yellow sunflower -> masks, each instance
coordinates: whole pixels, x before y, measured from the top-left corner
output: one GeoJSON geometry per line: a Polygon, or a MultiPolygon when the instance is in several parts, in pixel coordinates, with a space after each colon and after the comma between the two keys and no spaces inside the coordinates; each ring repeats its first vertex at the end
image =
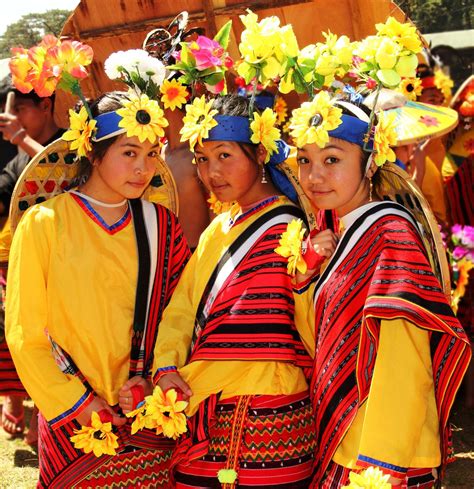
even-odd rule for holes
{"type": "Polygon", "coordinates": [[[227,212],[231,208],[234,203],[235,202],[222,202],[218,200],[214,193],[211,192],[210,197],[207,201],[209,203],[209,207],[210,207],[214,214],[218,215],[222,213],[227,212]]]}
{"type": "Polygon", "coordinates": [[[165,109],[175,110],[175,108],[181,108],[182,105],[186,103],[186,99],[188,92],[186,88],[181,83],[174,79],[170,80],[165,80],[160,88],[160,92],[162,93],[161,101],[165,109]]]}
{"type": "Polygon", "coordinates": [[[96,127],[96,120],[90,120],[87,111],[85,107],[81,107],[79,114],[71,109],[69,111],[70,128],[62,136],[63,140],[71,142],[70,147],[71,150],[76,150],[78,157],[86,157],[88,152],[91,151],[91,143],[90,141],[96,127]]]}
{"type": "Polygon", "coordinates": [[[434,74],[436,79],[434,80],[436,88],[438,88],[442,93],[444,97],[446,103],[450,103],[449,102],[452,96],[452,88],[454,85],[454,83],[450,76],[446,74],[441,68],[436,69],[434,74]]]}
{"type": "Polygon", "coordinates": [[[397,88],[397,90],[405,96],[409,100],[416,101],[417,97],[421,95],[422,91],[422,84],[420,78],[404,78],[401,82],[397,88]]]}
{"type": "Polygon", "coordinates": [[[395,152],[390,147],[395,145],[397,141],[397,134],[395,129],[396,119],[396,112],[389,113],[381,111],[378,116],[378,123],[375,128],[374,141],[374,160],[377,166],[382,166],[387,161],[394,162],[396,158],[395,152]]]}
{"type": "Polygon", "coordinates": [[[277,115],[270,108],[266,108],[261,115],[256,112],[253,115],[253,120],[250,124],[250,128],[252,132],[251,141],[255,144],[262,144],[267,151],[265,163],[269,161],[271,155],[278,150],[277,144],[277,140],[279,140],[281,134],[279,129],[275,127],[277,115]]]}
{"type": "Polygon", "coordinates": [[[146,404],[146,418],[147,420],[146,427],[156,429],[156,434],[162,434],[166,437],[176,439],[187,430],[186,416],[183,411],[187,408],[188,403],[178,399],[178,395],[175,389],[170,389],[165,392],[158,386],[156,386],[152,395],[145,398],[146,404]]]}
{"type": "Polygon", "coordinates": [[[186,106],[186,114],[183,120],[184,125],[180,131],[182,142],[189,140],[190,148],[193,152],[196,144],[202,145],[202,140],[208,137],[210,130],[217,125],[217,121],[213,117],[217,114],[217,110],[212,109],[212,100],[207,103],[205,97],[203,94],[200,98],[196,98],[193,103],[186,106]]]}
{"type": "Polygon", "coordinates": [[[302,219],[294,219],[287,225],[287,229],[282,235],[279,241],[279,246],[274,251],[278,254],[288,259],[288,263],[287,268],[289,275],[294,276],[297,270],[304,274],[307,270],[307,265],[302,255],[301,246],[305,232],[302,219]]]}
{"type": "Polygon", "coordinates": [[[293,110],[290,126],[290,135],[294,138],[296,146],[301,148],[306,145],[315,143],[322,148],[328,143],[329,139],[328,131],[336,129],[341,123],[342,110],[332,105],[329,94],[325,91],[320,91],[311,102],[304,102],[300,108],[293,110]]]}
{"type": "Polygon", "coordinates": [[[130,100],[124,102],[124,107],[116,111],[122,118],[118,125],[127,130],[126,135],[130,137],[136,136],[142,144],[147,138],[151,143],[155,143],[157,139],[163,137],[165,133],[164,128],[168,126],[168,121],[164,118],[164,114],[157,101],[150,99],[145,93],[138,96],[134,94],[130,96],[130,100]]]}
{"type": "Polygon", "coordinates": [[[360,473],[352,472],[349,475],[349,485],[343,487],[342,489],[389,489],[393,486],[388,482],[390,476],[383,473],[379,468],[371,466],[365,470],[360,473]]]}
{"type": "Polygon", "coordinates": [[[102,423],[97,412],[92,412],[91,419],[91,426],[84,426],[79,430],[74,430],[75,435],[71,436],[70,439],[75,448],[83,450],[86,454],[92,452],[98,457],[104,454],[111,455],[115,455],[118,447],[117,436],[112,431],[112,423],[110,422],[102,423]]]}

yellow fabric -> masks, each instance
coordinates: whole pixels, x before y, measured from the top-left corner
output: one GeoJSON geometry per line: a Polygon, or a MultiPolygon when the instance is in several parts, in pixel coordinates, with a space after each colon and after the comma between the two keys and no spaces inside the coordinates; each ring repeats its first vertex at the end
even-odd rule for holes
{"type": "Polygon", "coordinates": [[[8,261],[11,244],[12,239],[10,226],[10,222],[9,217],[5,222],[0,232],[0,262],[4,262],[8,261]]]}
{"type": "Polygon", "coordinates": [[[197,361],[186,365],[187,356],[190,349],[195,320],[195,314],[205,287],[220,258],[236,238],[253,222],[270,209],[283,204],[289,205],[290,201],[283,197],[277,201],[230,228],[228,224],[230,216],[234,216],[241,210],[235,205],[231,210],[216,217],[202,234],[197,248],[186,267],[170,302],[164,313],[160,326],[155,351],[153,372],[162,367],[176,366],[193,391],[187,411],[188,416],[194,414],[202,401],[210,395],[223,391],[221,399],[228,398],[237,395],[265,394],[270,395],[293,394],[301,392],[308,388],[307,384],[301,369],[293,365],[277,362],[215,361],[197,361]]]}
{"type": "Polygon", "coordinates": [[[437,467],[440,463],[440,444],[438,418],[434,389],[428,332],[402,319],[381,321],[379,344],[372,382],[368,399],[360,407],[354,420],[333,457],[334,462],[349,468],[355,468],[358,455],[363,455],[387,463],[401,467],[437,467]]]}
{"type": "Polygon", "coordinates": [[[421,187],[423,193],[428,201],[433,212],[437,220],[441,223],[447,223],[447,212],[443,179],[440,171],[430,157],[425,157],[425,172],[421,187]]]}
{"type": "Polygon", "coordinates": [[[74,406],[86,390],[78,378],[63,374],[55,363],[45,331],[69,354],[97,394],[113,405],[118,402],[118,391],[128,378],[130,349],[138,267],[133,224],[129,224],[112,236],[90,218],[69,194],[63,194],[31,209],[22,219],[13,239],[7,289],[6,336],[19,375],[27,390],[47,420],[52,420],[74,406]]]}

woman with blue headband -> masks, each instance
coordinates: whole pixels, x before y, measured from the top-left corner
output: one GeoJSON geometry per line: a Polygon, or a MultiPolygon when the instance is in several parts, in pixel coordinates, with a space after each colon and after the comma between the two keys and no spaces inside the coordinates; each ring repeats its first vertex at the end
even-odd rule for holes
{"type": "Polygon", "coordinates": [[[233,203],[230,210],[219,215],[204,232],[197,248],[186,268],[161,323],[155,353],[154,380],[162,389],[177,388],[188,401],[189,431],[178,443],[172,462],[176,488],[226,487],[261,487],[262,482],[276,488],[307,488],[312,471],[315,434],[306,379],[303,370],[310,360],[296,330],[290,277],[286,273],[287,263],[274,252],[280,234],[291,220],[303,217],[302,210],[291,200],[296,198],[296,191],[277,168],[286,159],[288,147],[281,141],[275,141],[274,151],[271,156],[263,143],[256,143],[256,124],[271,113],[254,114],[253,120],[249,120],[249,100],[236,96],[224,96],[209,102],[199,98],[188,106],[182,137],[195,143],[193,149],[198,172],[205,185],[222,202],[233,203]]]}
{"type": "MultiPolygon", "coordinates": [[[[309,237],[304,243],[304,255],[297,254],[307,265],[297,279],[297,301],[307,301],[307,309],[314,312],[314,321],[299,333],[309,340],[306,345],[313,359],[310,386],[317,435],[314,476],[310,488],[339,488],[348,484],[350,472],[374,466],[386,474],[393,487],[432,487],[449,458],[449,430],[447,421],[454,397],[467,367],[470,355],[466,336],[454,315],[432,267],[418,223],[406,206],[386,199],[382,176],[396,158],[390,146],[397,142],[392,128],[396,122],[384,112],[379,113],[379,121],[372,134],[370,114],[366,108],[344,101],[332,101],[327,92],[320,92],[313,100],[294,110],[290,128],[298,149],[299,178],[304,191],[318,210],[336,210],[341,225],[339,243],[329,260],[320,256],[321,246],[309,237]]],[[[421,204],[414,198],[412,208],[421,204]]]]}
{"type": "Polygon", "coordinates": [[[13,240],[7,316],[7,340],[20,376],[28,392],[39,409],[39,487],[134,487],[150,484],[154,487],[168,487],[168,463],[174,441],[156,436],[153,430],[147,429],[134,433],[124,413],[130,412],[149,392],[149,377],[158,324],[189,255],[189,250],[175,216],[166,208],[140,199],[155,175],[160,144],[158,128],[165,124],[155,103],[141,103],[136,110],[137,97],[121,92],[114,92],[102,96],[90,106],[91,118],[84,107],[76,113],[71,111],[71,128],[64,136],[81,157],[78,187],[30,208],[20,222],[13,240]]]}

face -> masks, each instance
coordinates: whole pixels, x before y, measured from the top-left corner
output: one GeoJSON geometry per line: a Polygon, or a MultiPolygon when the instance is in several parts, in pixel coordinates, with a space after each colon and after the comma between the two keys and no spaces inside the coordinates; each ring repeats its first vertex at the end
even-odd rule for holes
{"type": "Polygon", "coordinates": [[[41,139],[42,133],[49,119],[52,118],[51,109],[51,101],[48,99],[43,100],[37,104],[31,100],[17,97],[15,101],[14,112],[20,122],[25,129],[28,135],[34,139],[37,140],[41,139]]]}
{"type": "Polygon", "coordinates": [[[141,144],[137,137],[127,137],[123,134],[108,148],[102,160],[93,162],[92,173],[88,183],[94,187],[104,201],[111,202],[116,202],[125,198],[129,199],[140,198],[153,177],[156,169],[156,158],[158,157],[159,143],[152,144],[147,140],[141,144]]]}
{"type": "Polygon", "coordinates": [[[442,93],[437,87],[433,87],[423,89],[421,96],[418,99],[419,102],[436,105],[442,105],[444,101],[444,97],[442,93]]]}
{"type": "Polygon", "coordinates": [[[195,159],[200,177],[208,190],[212,191],[221,202],[228,202],[237,201],[241,207],[254,203],[265,196],[262,196],[263,187],[261,181],[261,170],[259,165],[247,156],[238,143],[223,141],[207,141],[201,146],[197,146],[195,152],[195,159]]]}
{"type": "Polygon", "coordinates": [[[298,150],[297,158],[299,170],[299,178],[303,189],[316,208],[321,209],[335,209],[339,216],[343,216],[369,201],[369,183],[367,178],[362,176],[361,159],[361,148],[354,144],[335,138],[330,138],[328,145],[322,149],[315,144],[307,145],[298,150]]]}

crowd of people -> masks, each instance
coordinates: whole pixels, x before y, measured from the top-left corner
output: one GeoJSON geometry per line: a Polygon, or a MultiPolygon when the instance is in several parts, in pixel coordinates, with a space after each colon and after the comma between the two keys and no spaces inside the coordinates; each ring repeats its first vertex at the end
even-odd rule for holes
{"type": "MultiPolygon", "coordinates": [[[[39,453],[39,487],[281,488],[286,489],[365,487],[356,477],[378,479],[378,487],[436,487],[452,457],[449,413],[469,366],[472,304],[459,296],[454,308],[442,272],[447,263],[440,236],[454,225],[463,226],[463,259],[474,262],[472,227],[472,144],[457,144],[471,130],[466,122],[473,113],[459,111],[462,122],[456,129],[447,105],[446,79],[428,56],[420,64],[422,45],[413,27],[391,18],[377,26],[378,33],[356,45],[343,36],[299,50],[290,26],[281,27],[275,18],[260,20],[251,12],[244,16],[238,81],[232,80],[228,25],[214,37],[172,42],[175,64],[142,51],[114,53],[104,65],[109,78],[123,81],[131,90],[108,92],[70,108],[70,129],[60,129],[54,121],[55,87],[48,94],[35,76],[17,69],[27,50],[11,58],[12,75],[0,86],[0,99],[5,107],[10,92],[15,94],[13,107],[0,114],[1,149],[0,212],[4,217],[0,246],[5,318],[0,346],[0,393],[3,397],[2,428],[12,436],[22,436],[25,429],[23,399],[31,396],[36,410],[25,438],[39,453]],[[25,210],[19,222],[9,222],[9,209],[19,205],[30,159],[61,137],[76,154],[77,176],[65,191],[25,210]],[[157,173],[157,160],[166,162],[174,175],[179,197],[179,214],[142,198],[157,173]],[[419,110],[416,132],[403,137],[396,131],[407,121],[391,112],[401,107],[419,110]],[[275,108],[291,89],[301,94],[287,125],[275,108]],[[331,70],[320,61],[331,51],[331,70]],[[386,64],[396,48],[393,65],[386,64]]],[[[472,104],[473,82],[462,89],[455,105],[472,104]]],[[[61,48],[61,41],[48,39],[41,44],[47,56],[61,48]]],[[[465,402],[474,404],[472,387],[466,386],[465,402]]],[[[463,293],[471,295],[466,270],[463,293]]]]}

